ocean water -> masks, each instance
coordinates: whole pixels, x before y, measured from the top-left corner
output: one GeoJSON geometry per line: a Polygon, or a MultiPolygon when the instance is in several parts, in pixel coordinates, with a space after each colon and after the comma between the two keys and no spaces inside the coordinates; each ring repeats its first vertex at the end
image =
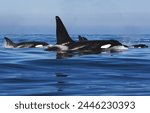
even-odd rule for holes
{"type": "MultiPolygon", "coordinates": [[[[43,49],[39,48],[33,48],[11,49],[7,49],[3,47],[3,37],[6,36],[11,38],[14,42],[31,41],[42,41],[47,42],[51,44],[55,44],[56,40],[54,35],[46,35],[42,34],[26,35],[2,34],[4,35],[0,35],[0,95],[23,96],[27,95],[34,96],[62,96],[79,95],[104,96],[109,96],[116,95],[114,96],[127,95],[150,95],[150,48],[138,49],[130,49],[126,51],[114,53],[104,53],[98,54],[82,55],[66,56],[58,57],[57,53],[55,52],[44,51],[43,49]]],[[[99,34],[87,35],[83,35],[84,36],[91,40],[96,39],[114,39],[118,40],[123,43],[129,45],[135,44],[142,43],[146,44],[150,46],[150,34],[140,35],[115,35],[99,34]]],[[[72,35],[73,39],[77,40],[78,35],[72,35]]]]}

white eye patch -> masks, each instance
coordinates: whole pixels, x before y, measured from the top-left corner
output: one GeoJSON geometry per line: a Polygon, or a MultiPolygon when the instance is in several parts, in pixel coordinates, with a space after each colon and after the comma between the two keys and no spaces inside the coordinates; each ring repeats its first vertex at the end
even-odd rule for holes
{"type": "Polygon", "coordinates": [[[108,44],[101,46],[102,49],[106,49],[110,47],[111,45],[112,44],[108,44]]]}
{"type": "Polygon", "coordinates": [[[34,47],[39,48],[43,48],[43,45],[37,45],[34,47]]]}

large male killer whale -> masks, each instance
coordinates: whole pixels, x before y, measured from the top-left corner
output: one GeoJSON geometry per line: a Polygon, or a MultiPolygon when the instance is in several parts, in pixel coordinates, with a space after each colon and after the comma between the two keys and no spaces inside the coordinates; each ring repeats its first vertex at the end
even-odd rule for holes
{"type": "Polygon", "coordinates": [[[79,36],[79,41],[76,41],[72,40],[67,31],[64,25],[61,20],[57,15],[56,17],[56,35],[57,43],[53,46],[51,46],[45,49],[45,50],[50,51],[61,51],[66,52],[70,51],[81,52],[93,52],[91,53],[96,52],[94,53],[105,51],[120,51],[128,49],[129,48],[118,41],[116,40],[88,40],[84,37],[79,36]]]}
{"type": "Polygon", "coordinates": [[[31,41],[26,42],[14,43],[13,41],[6,37],[4,37],[4,47],[7,48],[37,48],[35,47],[39,48],[43,48],[49,45],[49,44],[45,42],[31,41]]]}

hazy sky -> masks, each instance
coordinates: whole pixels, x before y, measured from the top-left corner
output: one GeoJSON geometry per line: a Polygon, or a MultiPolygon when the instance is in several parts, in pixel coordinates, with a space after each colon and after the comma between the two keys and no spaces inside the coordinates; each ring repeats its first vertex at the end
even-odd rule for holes
{"type": "Polygon", "coordinates": [[[104,33],[132,33],[132,34],[137,33],[150,33],[150,0],[0,0],[0,34],[13,33],[40,33],[55,34],[55,17],[56,15],[60,16],[67,28],[71,34],[81,33],[79,34],[104,33]]]}

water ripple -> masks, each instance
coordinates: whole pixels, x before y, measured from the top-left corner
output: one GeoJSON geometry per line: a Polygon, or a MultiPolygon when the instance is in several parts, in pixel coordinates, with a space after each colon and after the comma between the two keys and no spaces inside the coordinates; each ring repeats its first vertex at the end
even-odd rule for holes
{"type": "MultiPolygon", "coordinates": [[[[0,90],[0,95],[43,95],[47,96],[49,95],[53,96],[58,95],[150,95],[150,69],[149,71],[150,63],[150,49],[129,49],[128,51],[117,53],[106,53],[86,55],[78,55],[66,58],[57,59],[57,54],[54,52],[48,52],[41,49],[35,49],[37,48],[29,49],[6,49],[0,46],[0,81],[1,85],[0,90]]],[[[105,34],[103,35],[83,35],[91,39],[117,39],[123,42],[128,44],[137,43],[141,42],[150,45],[150,35],[109,35],[105,34]]],[[[15,41],[29,41],[33,40],[44,41],[55,44],[55,35],[13,35],[9,35],[1,35],[0,37],[6,36],[11,37],[15,41]]],[[[78,35],[73,35],[73,38],[76,40],[78,35]]],[[[0,38],[1,43],[3,38],[0,38]]]]}

